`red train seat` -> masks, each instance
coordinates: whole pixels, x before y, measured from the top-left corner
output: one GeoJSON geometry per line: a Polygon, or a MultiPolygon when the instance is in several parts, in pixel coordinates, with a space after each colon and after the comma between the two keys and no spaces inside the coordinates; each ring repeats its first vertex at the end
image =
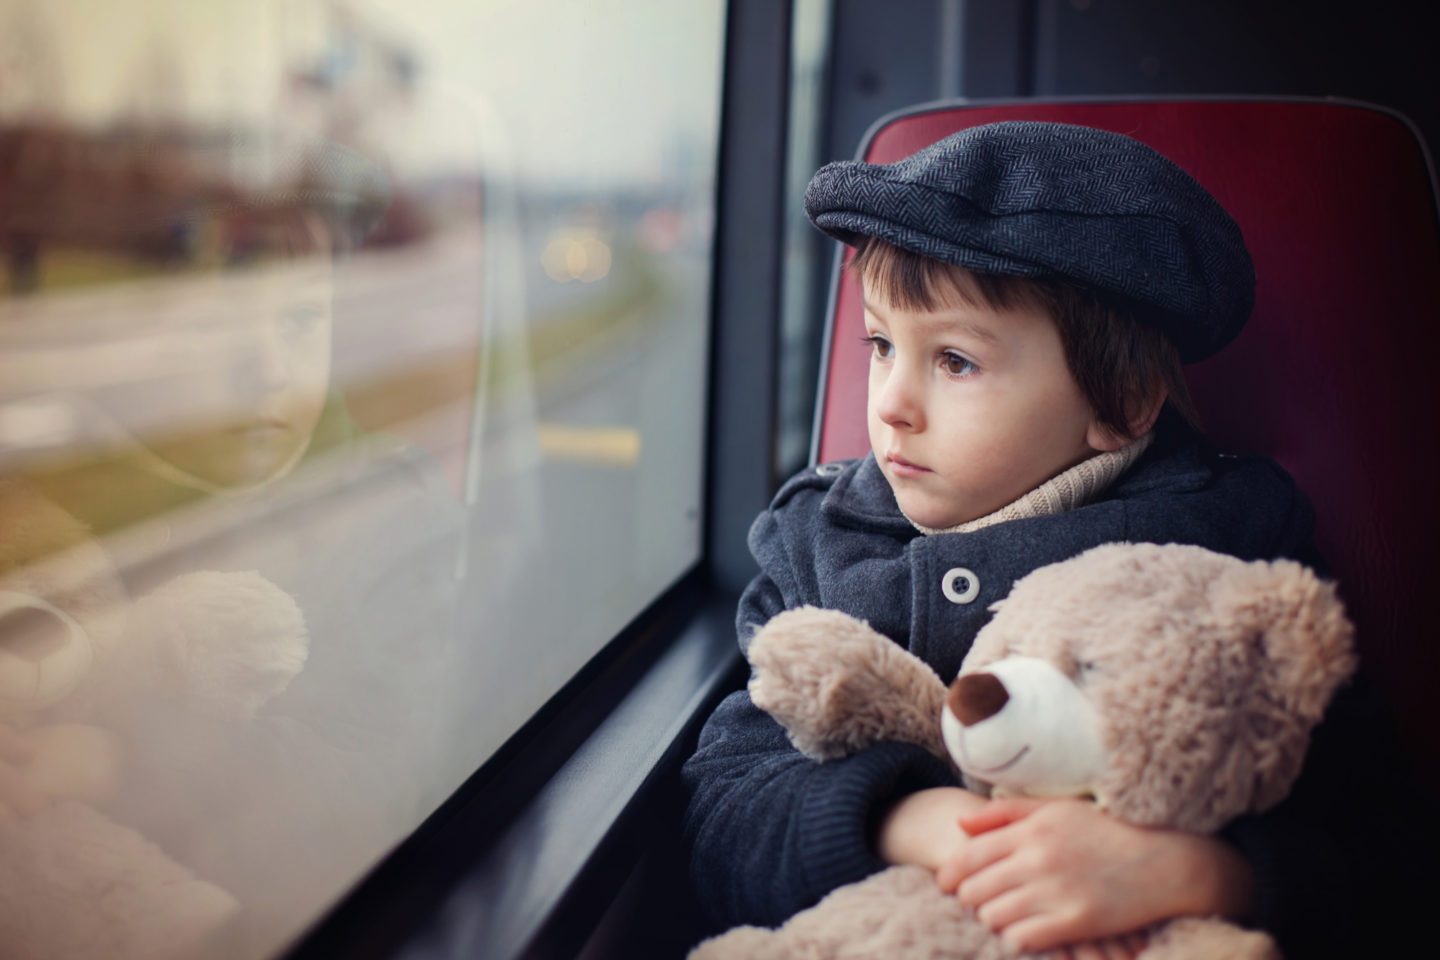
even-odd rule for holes
{"type": "MultiPolygon", "coordinates": [[[[1350,101],[1250,98],[1225,100],[1140,100],[930,104],[886,118],[872,128],[858,156],[874,163],[892,162],[959,129],[1004,119],[1064,121],[1126,133],[1163,152],[1206,186],[1238,221],[1257,267],[1256,306],[1241,337],[1215,357],[1186,370],[1207,434],[1224,450],[1275,457],[1311,497],[1318,515],[1317,540],[1358,627],[1358,641],[1367,667],[1388,695],[1423,779],[1440,784],[1440,725],[1431,684],[1440,681],[1440,643],[1425,598],[1440,585],[1440,507],[1436,479],[1440,474],[1440,406],[1435,395],[1440,369],[1429,353],[1432,329],[1440,322],[1440,246],[1433,172],[1422,140],[1407,120],[1382,108],[1350,101]]],[[[868,450],[864,412],[868,354],[858,289],[838,260],[826,340],[814,454],[817,462],[863,455],[868,450]]]]}

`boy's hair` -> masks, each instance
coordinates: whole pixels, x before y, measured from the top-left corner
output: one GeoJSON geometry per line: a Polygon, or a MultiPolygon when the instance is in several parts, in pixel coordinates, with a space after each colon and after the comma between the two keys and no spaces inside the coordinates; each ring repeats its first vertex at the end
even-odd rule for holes
{"type": "Polygon", "coordinates": [[[978,272],[913,253],[877,238],[861,237],[849,267],[869,289],[901,309],[933,311],[959,300],[964,303],[1002,310],[1029,305],[1041,307],[1057,326],[1069,369],[1102,425],[1122,437],[1134,439],[1129,423],[1158,385],[1165,387],[1168,406],[1191,426],[1198,428],[1198,418],[1183,373],[1178,348],[1156,327],[1139,322],[1132,309],[1085,286],[1050,278],[1030,278],[978,272]]]}

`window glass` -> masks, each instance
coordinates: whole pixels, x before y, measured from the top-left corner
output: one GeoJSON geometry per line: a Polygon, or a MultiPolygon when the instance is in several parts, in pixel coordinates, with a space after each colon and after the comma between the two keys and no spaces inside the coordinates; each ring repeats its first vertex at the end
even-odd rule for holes
{"type": "Polygon", "coordinates": [[[0,889],[28,892],[0,903],[7,956],[58,956],[100,943],[105,957],[260,957],[281,949],[427,815],[640,610],[698,561],[709,287],[724,3],[659,0],[216,0],[0,1],[0,889]]]}

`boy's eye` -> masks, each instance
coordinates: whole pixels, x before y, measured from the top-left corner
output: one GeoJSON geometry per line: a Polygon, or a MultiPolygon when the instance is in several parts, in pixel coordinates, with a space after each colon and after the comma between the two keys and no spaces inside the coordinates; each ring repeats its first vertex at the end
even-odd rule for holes
{"type": "Polygon", "coordinates": [[[281,318],[281,327],[285,334],[292,336],[302,336],[314,331],[326,315],[326,311],[318,305],[308,304],[299,304],[291,306],[285,310],[281,318]]]}
{"type": "Polygon", "coordinates": [[[957,376],[966,375],[974,372],[977,368],[973,362],[958,353],[946,352],[942,358],[946,370],[949,374],[957,376]]]}
{"type": "Polygon", "coordinates": [[[862,339],[872,345],[874,356],[880,359],[885,359],[889,358],[893,350],[892,345],[884,338],[877,335],[871,335],[862,339]]]}

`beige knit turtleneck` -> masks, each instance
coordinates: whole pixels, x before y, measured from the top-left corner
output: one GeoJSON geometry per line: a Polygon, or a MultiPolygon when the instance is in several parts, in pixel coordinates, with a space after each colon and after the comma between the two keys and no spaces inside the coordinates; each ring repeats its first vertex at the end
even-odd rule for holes
{"type": "Polygon", "coordinates": [[[1126,446],[1091,457],[1062,472],[1011,503],[987,515],[943,529],[926,527],[907,517],[918,530],[925,534],[970,532],[1007,521],[1058,514],[1083,505],[1100,494],[1134,463],[1151,443],[1154,435],[1148,432],[1126,446]]]}

